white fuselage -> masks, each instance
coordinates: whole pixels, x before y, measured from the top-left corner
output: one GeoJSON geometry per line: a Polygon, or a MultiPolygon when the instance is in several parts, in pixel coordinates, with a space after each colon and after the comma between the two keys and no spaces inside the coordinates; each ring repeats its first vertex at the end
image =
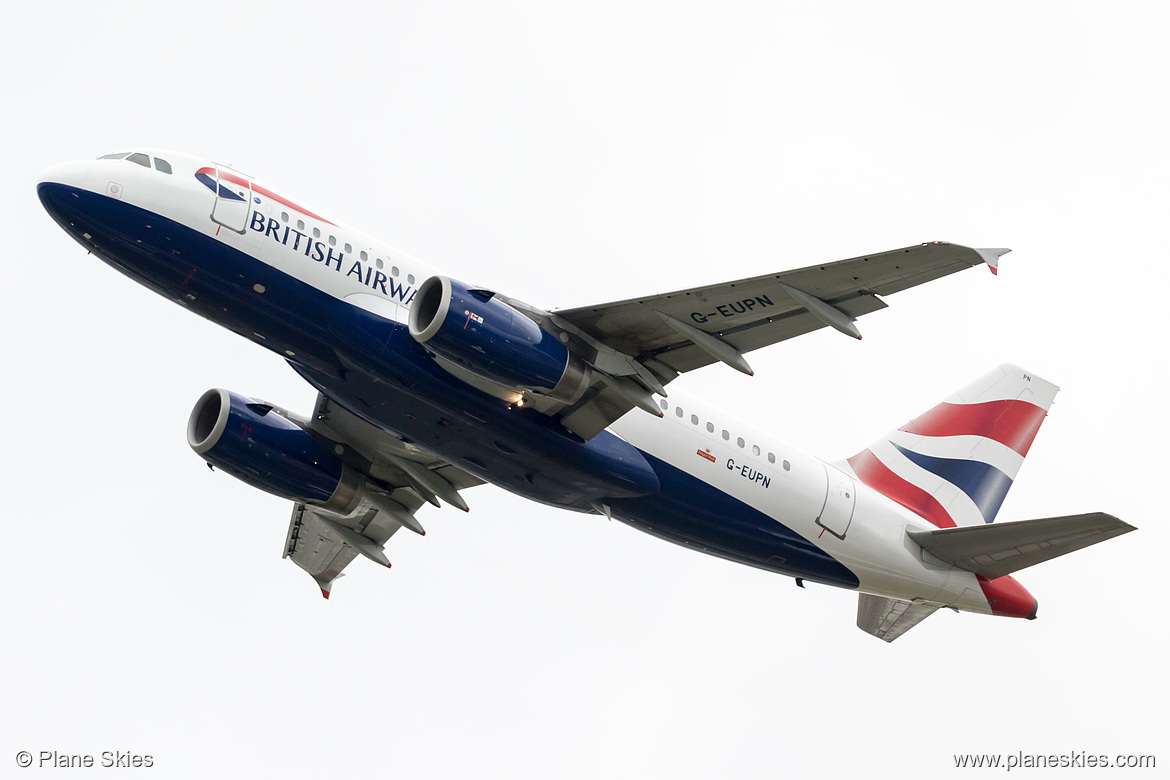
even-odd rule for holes
{"type": "MultiPolygon", "coordinates": [[[[931,525],[918,515],[860,483],[848,471],[797,450],[729,416],[672,390],[669,397],[660,401],[665,415],[659,419],[635,408],[609,429],[634,447],[774,520],[777,527],[790,529],[855,574],[860,591],[983,613],[992,611],[975,575],[940,561],[934,564],[907,536],[907,529],[931,529],[931,525]]],[[[169,173],[116,159],[63,164],[46,173],[46,179],[119,200],[201,233],[327,295],[400,324],[405,323],[415,293],[422,282],[436,273],[434,268],[370,236],[286,198],[221,166],[221,175],[233,175],[236,180],[220,179],[209,161],[171,152],[144,150],[147,155],[166,159],[174,172],[169,173]],[[248,206],[237,215],[222,210],[214,191],[197,179],[196,173],[208,168],[223,186],[238,187],[248,206]]],[[[293,359],[299,346],[292,340],[258,330],[248,337],[293,359]]],[[[261,300],[266,293],[265,284],[244,280],[261,300]]],[[[181,294],[174,295],[176,302],[190,304],[181,294]]]]}

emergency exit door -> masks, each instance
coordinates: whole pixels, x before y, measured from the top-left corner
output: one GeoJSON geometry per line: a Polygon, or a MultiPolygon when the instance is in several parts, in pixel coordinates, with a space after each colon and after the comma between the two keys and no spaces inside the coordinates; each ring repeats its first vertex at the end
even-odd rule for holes
{"type": "Polygon", "coordinates": [[[217,192],[210,217],[213,221],[229,229],[242,234],[246,231],[252,200],[251,179],[245,175],[217,163],[215,167],[217,192]]]}

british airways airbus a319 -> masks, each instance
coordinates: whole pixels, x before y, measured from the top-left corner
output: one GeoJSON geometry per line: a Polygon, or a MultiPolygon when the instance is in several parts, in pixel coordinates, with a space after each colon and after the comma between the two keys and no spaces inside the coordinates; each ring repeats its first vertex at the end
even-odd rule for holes
{"type": "Polygon", "coordinates": [[[935,242],[709,286],[566,310],[547,310],[456,279],[227,166],[184,154],[145,148],[55,165],[36,186],[41,202],[55,221],[82,246],[133,280],[285,358],[319,393],[308,417],[225,389],[208,390],[196,403],[186,428],[189,444],[204,460],[248,484],[294,502],[284,550],[329,595],[335,578],[358,555],[388,568],[384,545],[401,528],[423,534],[415,512],[426,502],[468,509],[462,490],[487,482],[546,505],[605,516],[698,551],[797,578],[859,591],[857,626],[890,642],[939,608],[1034,619],[1038,602],[1010,574],[1024,568],[1134,529],[1104,512],[993,524],[1058,388],[1018,366],[1001,365],[845,461],[824,462],[667,387],[679,374],[718,362],[751,375],[745,353],[826,326],[859,339],[855,318],[887,306],[881,297],[980,264],[995,270],[1006,249],[975,249],[935,242]]]}

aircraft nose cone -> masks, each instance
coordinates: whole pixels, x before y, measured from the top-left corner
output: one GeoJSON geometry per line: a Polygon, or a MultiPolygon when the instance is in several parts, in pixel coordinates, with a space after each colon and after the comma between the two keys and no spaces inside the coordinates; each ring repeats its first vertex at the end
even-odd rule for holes
{"type": "Polygon", "coordinates": [[[72,161],[55,165],[44,171],[37,183],[37,194],[44,208],[67,232],[72,232],[72,223],[76,221],[79,199],[87,188],[88,176],[88,164],[84,161],[72,161]]]}
{"type": "Polygon", "coordinates": [[[38,191],[45,185],[57,184],[84,189],[87,183],[88,165],[86,161],[71,161],[54,165],[43,172],[38,182],[38,191]]]}

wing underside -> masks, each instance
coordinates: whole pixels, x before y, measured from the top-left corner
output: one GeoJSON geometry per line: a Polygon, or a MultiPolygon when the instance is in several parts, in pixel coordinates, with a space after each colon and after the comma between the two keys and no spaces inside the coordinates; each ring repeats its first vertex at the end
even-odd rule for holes
{"type": "Polygon", "coordinates": [[[994,579],[1137,529],[1117,518],[1104,513],[1088,513],[1079,515],[1044,518],[1014,522],[931,530],[908,531],[909,536],[928,553],[941,560],[989,579],[994,579]]]}
{"type": "Polygon", "coordinates": [[[323,596],[329,597],[333,582],[359,554],[380,566],[391,567],[383,547],[402,527],[424,536],[425,531],[415,515],[425,502],[439,507],[441,500],[466,511],[467,507],[458,491],[483,483],[480,479],[434,458],[431,454],[367,423],[323,395],[319,395],[309,427],[316,433],[354,451],[365,478],[360,500],[351,511],[341,514],[299,502],[294,504],[285,541],[284,555],[308,573],[319,584],[323,596]]]}
{"type": "Polygon", "coordinates": [[[590,390],[570,407],[547,407],[545,412],[559,416],[566,427],[587,439],[636,406],[651,407],[650,393],[664,394],[663,387],[678,375],[719,361],[751,374],[744,353],[828,326],[859,339],[855,319],[888,306],[881,297],[984,263],[990,263],[1008,250],[976,250],[939,241],[840,261],[697,288],[548,313],[532,312],[552,329],[564,333],[598,370],[590,390]]]}
{"type": "Polygon", "coordinates": [[[892,642],[934,613],[939,607],[932,605],[893,598],[860,593],[858,605],[857,627],[887,642],[892,642]]]}

